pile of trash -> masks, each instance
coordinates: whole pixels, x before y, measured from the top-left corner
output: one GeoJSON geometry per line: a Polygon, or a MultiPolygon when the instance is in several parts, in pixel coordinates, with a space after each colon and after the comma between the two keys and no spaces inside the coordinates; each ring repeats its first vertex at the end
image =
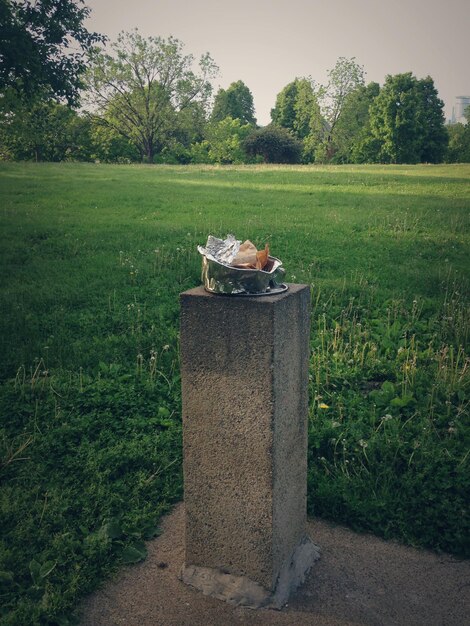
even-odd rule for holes
{"type": "Polygon", "coordinates": [[[278,282],[279,277],[284,274],[281,261],[274,257],[270,256],[268,243],[262,250],[258,250],[254,244],[249,240],[242,242],[236,239],[234,235],[228,234],[225,240],[209,235],[205,246],[198,246],[198,251],[203,257],[202,280],[206,289],[214,293],[238,295],[253,295],[272,294],[287,290],[287,286],[278,282]]]}

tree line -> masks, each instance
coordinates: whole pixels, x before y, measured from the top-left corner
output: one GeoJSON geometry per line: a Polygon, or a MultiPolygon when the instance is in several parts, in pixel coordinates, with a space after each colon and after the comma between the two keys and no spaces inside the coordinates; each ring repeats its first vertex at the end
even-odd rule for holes
{"type": "Polygon", "coordinates": [[[261,128],[257,124],[251,90],[240,80],[213,94],[212,84],[218,73],[218,67],[209,53],[197,60],[190,54],[185,54],[183,42],[175,38],[144,37],[136,30],[121,33],[115,42],[109,42],[101,34],[88,32],[82,24],[90,11],[81,0],[0,0],[0,159],[51,161],[73,160],[82,161],[167,163],[430,163],[470,161],[470,123],[446,126],[442,102],[430,76],[419,80],[411,72],[387,76],[382,87],[374,82],[366,84],[364,68],[354,59],[340,58],[330,71],[326,85],[317,84],[311,77],[295,77],[277,96],[271,114],[271,123],[261,128]]]}

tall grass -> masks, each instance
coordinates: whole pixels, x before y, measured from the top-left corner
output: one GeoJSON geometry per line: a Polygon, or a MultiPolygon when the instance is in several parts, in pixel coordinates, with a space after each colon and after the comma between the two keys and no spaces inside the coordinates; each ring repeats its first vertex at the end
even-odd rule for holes
{"type": "Polygon", "coordinates": [[[0,168],[2,249],[0,396],[0,528],[0,620],[2,624],[67,624],[76,601],[119,565],[145,558],[144,539],[158,532],[158,516],[182,495],[178,335],[178,293],[200,282],[200,258],[195,248],[210,234],[233,232],[262,246],[268,241],[273,253],[283,259],[290,281],[310,283],[312,322],[310,376],[309,452],[309,512],[409,543],[468,555],[469,426],[468,421],[468,334],[469,166],[265,167],[181,167],[3,164],[0,168]]]}

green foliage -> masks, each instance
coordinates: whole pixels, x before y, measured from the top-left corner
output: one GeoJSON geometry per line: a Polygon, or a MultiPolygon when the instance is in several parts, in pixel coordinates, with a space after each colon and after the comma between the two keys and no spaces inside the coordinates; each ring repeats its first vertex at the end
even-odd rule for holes
{"type": "Polygon", "coordinates": [[[211,118],[211,122],[221,122],[228,117],[239,120],[243,124],[256,125],[256,119],[254,115],[254,106],[252,93],[242,80],[231,83],[227,90],[219,89],[215,97],[211,118]]]}
{"type": "Polygon", "coordinates": [[[396,163],[441,162],[446,152],[448,137],[444,124],[443,103],[437,96],[437,92],[430,77],[418,81],[411,73],[387,76],[384,86],[370,107],[370,124],[373,138],[380,142],[380,152],[379,157],[381,161],[396,163]]]}
{"type": "MultiPolygon", "coordinates": [[[[275,107],[270,111],[273,124],[289,129],[303,142],[303,162],[323,162],[332,160],[340,144],[344,153],[346,128],[351,125],[351,119],[359,102],[354,102],[350,96],[364,86],[364,69],[353,59],[340,57],[335,66],[329,73],[329,83],[325,86],[316,86],[311,79],[297,78],[286,86],[277,96],[275,107]],[[336,128],[343,115],[349,99],[349,107],[343,127],[336,128]]],[[[356,131],[355,127],[349,131],[350,136],[356,131]]],[[[345,158],[338,157],[337,161],[342,162],[345,158]]],[[[356,116],[360,117],[363,113],[358,111],[356,116]]]]}
{"type": "Polygon", "coordinates": [[[434,85],[432,78],[428,77],[418,81],[419,103],[416,114],[420,128],[420,147],[419,162],[424,163],[441,163],[444,159],[448,144],[448,134],[445,127],[444,102],[438,98],[438,92],[434,85]]]}
{"type": "Polygon", "coordinates": [[[337,61],[334,68],[328,72],[328,83],[323,92],[326,101],[324,107],[324,112],[329,128],[331,135],[334,135],[336,125],[343,114],[343,110],[349,96],[359,88],[364,86],[364,69],[356,61],[355,57],[348,59],[344,57],[340,57],[337,61]]]}
{"type": "Polygon", "coordinates": [[[298,83],[299,79],[295,79],[294,81],[285,86],[281,92],[277,95],[275,107],[271,111],[271,115],[272,123],[278,126],[294,131],[296,119],[296,110],[295,105],[298,92],[298,83]]]}
{"type": "Polygon", "coordinates": [[[103,364],[97,376],[75,376],[72,385],[65,375],[51,377],[42,370],[3,390],[0,399],[2,413],[14,416],[0,431],[0,463],[2,540],[0,546],[0,569],[6,574],[8,586],[2,592],[1,624],[32,624],[55,623],[69,614],[78,596],[91,591],[102,578],[115,570],[118,565],[136,563],[146,557],[145,540],[158,533],[158,518],[176,498],[181,497],[181,430],[179,418],[178,392],[174,397],[166,380],[158,374],[152,381],[148,371],[134,375],[113,364],[107,366],[103,364]],[[16,447],[24,446],[25,453],[13,457],[16,447]],[[163,403],[168,414],[162,417],[158,408],[163,403]]]}
{"type": "MultiPolygon", "coordinates": [[[[386,301],[383,309],[359,295],[338,311],[334,295],[326,307],[317,307],[316,326],[313,342],[312,398],[309,443],[310,464],[309,477],[309,509],[311,513],[337,519],[357,529],[372,530],[386,538],[401,538],[412,544],[470,555],[467,493],[470,487],[470,473],[468,469],[468,445],[470,437],[466,424],[466,399],[470,382],[463,347],[454,348],[445,332],[441,334],[439,324],[426,301],[416,300],[409,304],[401,300],[386,301]]],[[[449,284],[452,314],[465,315],[467,306],[449,284]]],[[[444,307],[441,314],[445,315],[450,307],[444,307]]],[[[465,321],[466,335],[470,329],[465,321]]]]}
{"type": "Polygon", "coordinates": [[[193,70],[194,56],[183,54],[183,42],[171,36],[166,40],[159,37],[144,38],[135,30],[131,32],[120,34],[117,41],[111,45],[112,54],[95,49],[91,57],[91,66],[87,76],[87,86],[89,93],[89,102],[93,109],[98,109],[100,120],[135,145],[142,157],[151,163],[155,155],[177,138],[181,124],[188,130],[188,119],[182,112],[197,105],[205,107],[212,88],[209,80],[215,76],[218,69],[208,53],[200,58],[198,74],[193,70]]]}
{"type": "Polygon", "coordinates": [[[173,132],[172,137],[175,142],[179,143],[187,148],[193,143],[201,141],[204,137],[207,124],[206,111],[202,102],[194,102],[189,104],[177,113],[176,122],[176,126],[173,132]]]}
{"type": "Polygon", "coordinates": [[[197,164],[211,164],[211,159],[209,153],[210,146],[209,141],[205,140],[197,143],[192,144],[189,149],[190,163],[197,164]]]}
{"type": "Polygon", "coordinates": [[[83,24],[90,13],[90,8],[83,6],[83,0],[38,0],[34,2],[15,0],[0,0],[0,22],[2,26],[2,35],[0,39],[0,92],[13,88],[24,100],[35,99],[38,92],[45,94],[47,98],[65,99],[71,104],[77,104],[81,85],[81,77],[86,68],[86,54],[95,43],[105,40],[102,36],[88,31],[83,24]]]}
{"type": "Polygon", "coordinates": [[[91,152],[91,159],[102,162],[115,163],[124,163],[137,162],[141,161],[141,155],[133,143],[124,137],[114,129],[95,118],[91,122],[90,136],[92,145],[91,152]]]}
{"type": "Polygon", "coordinates": [[[87,119],[80,116],[68,106],[58,104],[54,101],[32,100],[24,102],[17,98],[11,97],[0,115],[0,148],[3,158],[18,160],[53,161],[78,160],[89,160],[91,153],[90,125],[87,119]]]}
{"type": "Polygon", "coordinates": [[[467,120],[466,124],[458,123],[447,126],[447,130],[449,138],[448,149],[446,157],[446,162],[451,163],[470,163],[470,106],[466,110],[465,115],[467,120]]]}
{"type": "Polygon", "coordinates": [[[245,140],[244,147],[247,154],[253,158],[262,157],[265,163],[296,163],[300,162],[302,151],[302,143],[294,137],[292,133],[284,128],[270,125],[251,132],[245,140]]]}
{"type": "Polygon", "coordinates": [[[324,138],[326,130],[325,121],[321,115],[319,103],[319,93],[315,91],[314,85],[310,79],[302,78],[297,78],[289,84],[277,95],[275,108],[271,110],[271,116],[274,124],[288,129],[299,139],[303,141],[302,161],[306,163],[315,161],[317,150],[324,138]]]}
{"type": "Polygon", "coordinates": [[[322,89],[323,103],[322,109],[328,127],[328,131],[326,135],[324,153],[326,156],[326,160],[331,160],[335,153],[336,149],[336,142],[337,126],[343,115],[348,100],[352,93],[364,86],[364,69],[356,61],[355,57],[348,59],[344,57],[340,57],[337,61],[334,68],[328,72],[328,84],[322,89]]]}
{"type": "Polygon", "coordinates": [[[246,161],[246,154],[242,144],[252,130],[251,124],[242,124],[239,118],[235,119],[228,117],[221,121],[210,124],[206,131],[206,139],[208,152],[209,162],[225,164],[239,164],[246,161]]]}
{"type": "Polygon", "coordinates": [[[316,92],[314,83],[310,79],[304,78],[296,78],[293,82],[289,83],[278,95],[276,99],[276,105],[271,111],[271,117],[274,125],[286,128],[292,132],[298,139],[303,140],[309,139],[310,145],[316,144],[321,140],[325,130],[325,124],[320,112],[319,99],[319,93],[316,92]]]}
{"type": "Polygon", "coordinates": [[[336,163],[365,162],[370,162],[374,160],[369,158],[367,146],[371,135],[369,109],[372,103],[379,93],[380,89],[378,83],[371,83],[366,86],[362,85],[355,90],[349,93],[345,99],[342,112],[337,122],[334,135],[334,152],[332,161],[336,163]]]}
{"type": "Polygon", "coordinates": [[[314,136],[318,142],[321,138],[324,129],[324,121],[321,116],[317,95],[314,91],[312,81],[305,79],[296,79],[297,87],[297,92],[294,104],[295,118],[293,131],[299,139],[305,139],[310,136],[314,136]]]}
{"type": "Polygon", "coordinates": [[[469,426],[468,421],[468,275],[469,215],[468,166],[279,166],[227,167],[1,163],[0,168],[2,246],[0,400],[0,623],[10,626],[66,623],[78,601],[121,565],[145,559],[145,540],[158,533],[159,516],[182,494],[178,336],[179,292],[199,284],[201,260],[196,248],[211,233],[223,236],[228,230],[269,248],[284,261],[288,281],[310,284],[312,323],[310,372],[309,509],[316,514],[407,543],[468,555],[469,426]]]}

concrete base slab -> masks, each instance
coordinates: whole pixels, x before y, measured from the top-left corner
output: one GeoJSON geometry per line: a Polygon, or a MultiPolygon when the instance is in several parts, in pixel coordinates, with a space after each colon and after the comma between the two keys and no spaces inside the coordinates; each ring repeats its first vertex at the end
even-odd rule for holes
{"type": "Polygon", "coordinates": [[[253,609],[266,608],[280,609],[288,600],[290,595],[303,583],[314,562],[320,558],[320,548],[306,536],[296,547],[291,557],[281,569],[274,593],[266,589],[261,585],[245,576],[236,576],[216,568],[200,567],[191,565],[183,567],[180,577],[183,582],[192,586],[201,591],[204,595],[211,596],[238,606],[242,606],[253,609]]]}

